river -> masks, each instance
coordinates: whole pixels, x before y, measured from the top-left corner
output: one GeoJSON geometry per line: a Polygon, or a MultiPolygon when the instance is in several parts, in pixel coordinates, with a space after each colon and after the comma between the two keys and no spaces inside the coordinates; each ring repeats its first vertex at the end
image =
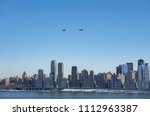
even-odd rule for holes
{"type": "Polygon", "coordinates": [[[113,93],[105,92],[107,93],[97,92],[75,92],[63,91],[51,92],[35,91],[0,91],[0,99],[150,99],[150,93],[113,93]]]}

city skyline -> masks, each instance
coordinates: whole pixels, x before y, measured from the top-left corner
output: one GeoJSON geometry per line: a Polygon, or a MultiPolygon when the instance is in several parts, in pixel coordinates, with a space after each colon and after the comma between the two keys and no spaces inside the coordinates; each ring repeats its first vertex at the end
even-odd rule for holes
{"type": "Polygon", "coordinates": [[[85,69],[89,70],[93,70],[97,73],[110,71],[115,73],[115,67],[124,62],[128,62],[133,61],[135,68],[137,65],[137,59],[143,59],[150,63],[150,56],[149,52],[150,46],[150,36],[149,32],[150,28],[150,0],[115,0],[116,1],[108,0],[60,0],[62,1],[54,0],[44,0],[46,1],[38,0],[34,1],[26,0],[18,1],[20,0],[0,0],[0,52],[1,56],[0,61],[0,78],[5,78],[16,75],[21,75],[24,70],[30,75],[36,74],[38,69],[42,68],[46,74],[49,74],[49,62],[52,58],[65,64],[65,76],[70,73],[71,66],[76,65],[79,70],[85,69]],[[62,31],[62,29],[66,29],[66,31],[62,31]],[[83,31],[79,31],[79,29],[83,29],[83,31]]]}
{"type": "MultiPolygon", "coordinates": [[[[38,74],[38,71],[42,72],[42,74],[43,74],[47,77],[49,77],[56,81],[57,81],[57,78],[68,78],[69,75],[72,75],[72,73],[74,67],[77,72],[75,73],[80,73],[84,70],[85,70],[90,73],[92,70],[94,74],[105,73],[110,73],[118,75],[119,74],[123,74],[128,72],[128,70],[133,71],[138,71],[139,67],[139,65],[144,64],[142,65],[147,65],[149,69],[149,64],[149,63],[142,59],[138,59],[136,63],[136,64],[131,61],[122,63],[120,64],[115,65],[114,70],[113,72],[108,70],[109,71],[101,71],[97,72],[94,70],[93,69],[81,68],[76,65],[74,65],[70,66],[70,72],[66,74],[65,73],[65,63],[61,61],[51,60],[51,61],[48,66],[50,68],[46,69],[50,71],[47,74],[43,68],[38,68],[36,72],[37,73],[32,73],[31,75],[26,73],[29,73],[25,70],[23,70],[23,72],[19,75],[13,75],[9,77],[5,77],[1,78],[0,79],[8,78],[17,76],[18,77],[22,77],[22,74],[23,76],[25,72],[25,75],[30,77],[31,76],[36,75],[34,74],[38,74]]],[[[149,72],[150,70],[148,70],[148,71],[149,72]]]]}
{"type": "Polygon", "coordinates": [[[60,90],[68,88],[71,89],[82,89],[80,88],[87,89],[91,89],[95,88],[100,89],[117,89],[136,90],[134,89],[143,90],[149,90],[150,88],[150,75],[149,64],[144,61],[143,59],[139,59],[137,63],[138,65],[137,69],[134,69],[134,65],[132,62],[124,63],[126,64],[121,64],[116,67],[116,73],[108,72],[102,72],[96,73],[92,70],[89,71],[85,69],[85,68],[80,71],[79,71],[77,66],[72,66],[71,69],[71,73],[67,75],[67,77],[64,76],[64,66],[63,62],[58,62],[58,63],[54,60],[52,60],[49,67],[50,67],[50,72],[48,77],[45,73],[43,69],[38,69],[38,73],[37,73],[32,76],[28,76],[26,72],[24,71],[21,77],[17,76],[11,77],[4,79],[0,80],[0,89],[5,89],[26,90],[60,90]]]}

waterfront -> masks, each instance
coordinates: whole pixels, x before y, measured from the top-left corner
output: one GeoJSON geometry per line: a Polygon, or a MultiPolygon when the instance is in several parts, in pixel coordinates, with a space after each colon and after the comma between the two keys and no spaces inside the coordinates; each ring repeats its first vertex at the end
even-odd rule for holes
{"type": "Polygon", "coordinates": [[[98,92],[76,92],[62,91],[64,92],[60,91],[56,92],[33,91],[0,91],[0,99],[150,99],[150,93],[114,93],[104,92],[106,93],[98,92]]]}

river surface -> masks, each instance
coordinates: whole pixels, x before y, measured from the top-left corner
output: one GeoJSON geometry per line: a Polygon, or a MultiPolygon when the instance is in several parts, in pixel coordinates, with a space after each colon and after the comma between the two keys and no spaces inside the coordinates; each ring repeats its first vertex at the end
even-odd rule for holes
{"type": "Polygon", "coordinates": [[[32,91],[0,91],[0,99],[150,99],[150,93],[103,93],[99,92],[101,93],[95,92],[48,92],[32,91]]]}

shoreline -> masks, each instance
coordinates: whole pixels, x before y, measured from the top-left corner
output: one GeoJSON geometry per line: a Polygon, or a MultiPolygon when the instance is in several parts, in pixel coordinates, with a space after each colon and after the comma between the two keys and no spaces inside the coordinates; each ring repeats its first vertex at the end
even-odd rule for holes
{"type": "Polygon", "coordinates": [[[42,93],[46,92],[44,93],[60,92],[67,92],[80,93],[78,92],[85,93],[112,93],[116,94],[114,93],[118,94],[122,93],[123,94],[150,94],[150,90],[130,90],[116,89],[69,89],[55,90],[57,89],[53,90],[14,90],[16,89],[12,90],[14,89],[10,90],[12,89],[8,90],[4,89],[0,89],[0,92],[44,92],[42,93]]]}

